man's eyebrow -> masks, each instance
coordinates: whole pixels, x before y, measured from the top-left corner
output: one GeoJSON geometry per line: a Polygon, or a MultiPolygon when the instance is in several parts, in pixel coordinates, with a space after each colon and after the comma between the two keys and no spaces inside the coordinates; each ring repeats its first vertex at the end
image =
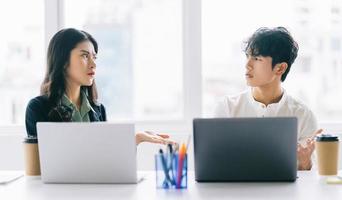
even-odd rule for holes
{"type": "Polygon", "coordinates": [[[80,51],[85,53],[90,54],[90,52],[86,50],[81,49],[80,51]]]}

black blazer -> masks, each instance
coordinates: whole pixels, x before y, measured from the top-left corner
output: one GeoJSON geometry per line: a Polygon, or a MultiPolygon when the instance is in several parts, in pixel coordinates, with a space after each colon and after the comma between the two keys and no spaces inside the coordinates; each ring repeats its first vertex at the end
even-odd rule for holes
{"type": "MultiPolygon", "coordinates": [[[[39,96],[34,98],[30,100],[26,109],[26,115],[25,120],[27,135],[30,136],[35,137],[37,136],[36,123],[39,122],[57,122],[66,121],[55,117],[51,118],[50,111],[55,108],[55,105],[50,102],[47,96],[43,95],[44,96],[39,96]]],[[[91,122],[102,121],[106,121],[106,113],[105,108],[102,104],[94,105],[96,104],[91,104],[92,107],[94,111],[91,110],[89,113],[89,118],[91,122]]]]}

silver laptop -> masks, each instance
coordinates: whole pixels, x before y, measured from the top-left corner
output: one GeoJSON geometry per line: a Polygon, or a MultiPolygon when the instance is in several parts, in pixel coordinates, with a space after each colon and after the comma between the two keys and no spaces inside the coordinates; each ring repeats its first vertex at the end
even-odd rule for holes
{"type": "Polygon", "coordinates": [[[201,119],[194,119],[193,123],[194,137],[195,180],[199,181],[209,182],[228,181],[295,181],[297,173],[297,118],[291,117],[286,117],[282,118],[223,118],[201,119]]]}
{"type": "Polygon", "coordinates": [[[40,157],[41,175],[43,182],[48,183],[137,183],[136,146],[134,124],[118,124],[102,122],[84,123],[61,123],[39,122],[37,126],[39,153],[40,157]]]}

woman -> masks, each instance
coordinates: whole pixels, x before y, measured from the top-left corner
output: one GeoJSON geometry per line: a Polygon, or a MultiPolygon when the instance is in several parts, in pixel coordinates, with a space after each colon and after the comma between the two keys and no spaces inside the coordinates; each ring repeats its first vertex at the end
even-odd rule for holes
{"type": "MultiPolygon", "coordinates": [[[[36,125],[37,122],[87,122],[106,121],[106,114],[105,107],[97,101],[97,91],[95,81],[96,63],[95,63],[98,50],[98,45],[94,38],[86,32],[71,28],[61,30],[54,35],[49,44],[47,56],[47,71],[43,82],[41,86],[41,96],[36,97],[29,102],[26,112],[26,128],[28,136],[37,136],[36,125]]],[[[136,144],[143,142],[162,143],[160,144],[174,143],[168,140],[169,136],[164,134],[154,134],[150,132],[141,132],[136,134],[136,144]]]]}

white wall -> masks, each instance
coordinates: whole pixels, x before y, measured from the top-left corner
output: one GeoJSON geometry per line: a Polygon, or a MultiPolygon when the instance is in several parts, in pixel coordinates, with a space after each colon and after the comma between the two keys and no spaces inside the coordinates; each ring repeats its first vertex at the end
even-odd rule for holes
{"type": "Polygon", "coordinates": [[[10,133],[12,134],[0,132],[0,170],[20,170],[24,169],[24,152],[23,145],[22,141],[23,141],[24,134],[22,134],[10,133]]]}

